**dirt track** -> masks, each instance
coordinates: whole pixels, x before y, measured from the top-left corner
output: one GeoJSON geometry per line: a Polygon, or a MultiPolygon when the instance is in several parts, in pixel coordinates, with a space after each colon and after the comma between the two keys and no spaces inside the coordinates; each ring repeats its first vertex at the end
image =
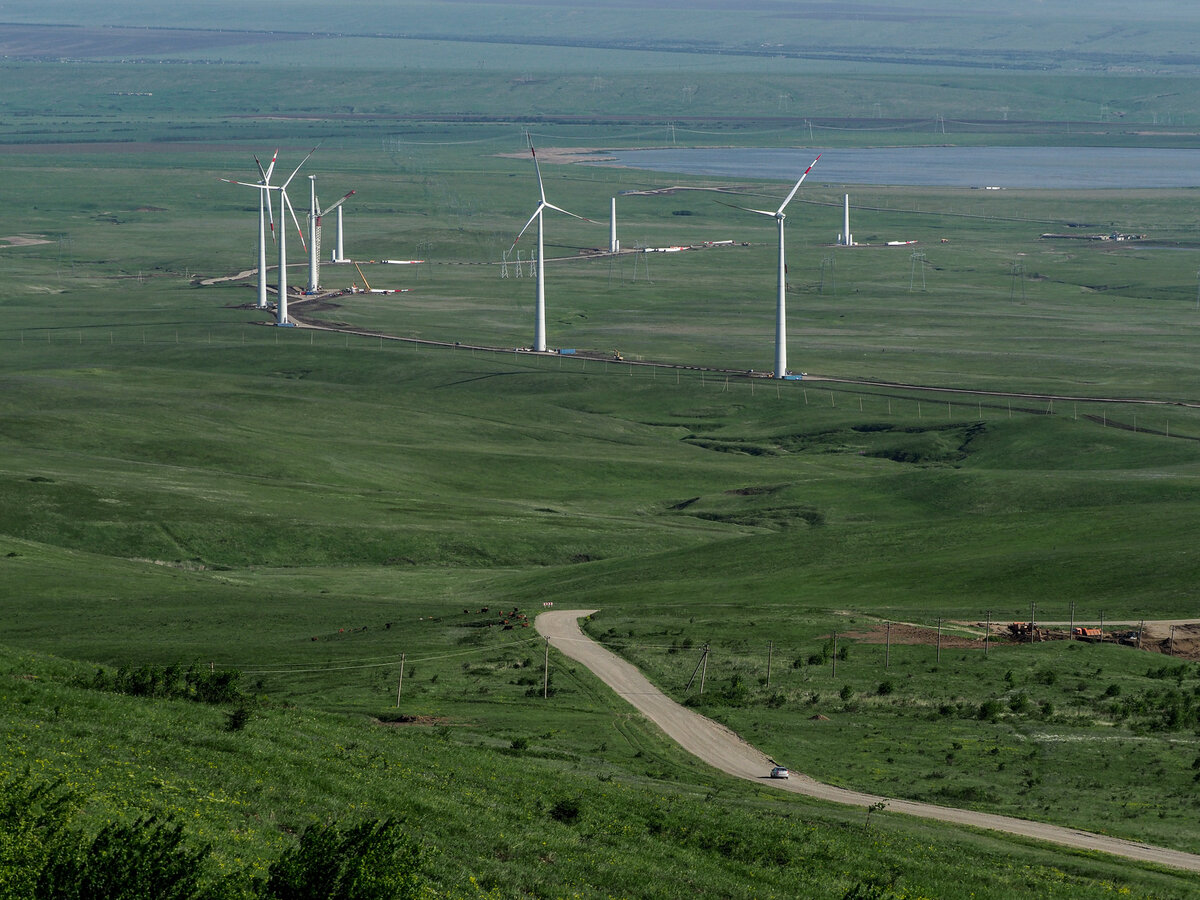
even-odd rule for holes
{"type": "Polygon", "coordinates": [[[535,627],[558,651],[584,665],[691,754],[723,772],[767,786],[790,791],[826,801],[864,807],[884,800],[889,811],[957,824],[1018,835],[1078,849],[1098,851],[1200,873],[1200,856],[1193,854],[1032,821],[910,801],[896,800],[829,786],[793,772],[790,780],[771,780],[766,776],[774,762],[727,728],[676,703],[652,685],[636,668],[586,637],[579,628],[578,620],[596,610],[558,610],[538,615],[535,627]]]}

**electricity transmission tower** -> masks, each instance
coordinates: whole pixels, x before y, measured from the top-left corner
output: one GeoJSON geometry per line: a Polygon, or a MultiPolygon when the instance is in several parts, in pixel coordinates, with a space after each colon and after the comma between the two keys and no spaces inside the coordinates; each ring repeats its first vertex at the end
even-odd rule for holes
{"type": "Polygon", "coordinates": [[[926,261],[926,253],[917,251],[912,253],[911,258],[910,281],[909,293],[914,290],[915,282],[915,277],[919,268],[921,279],[921,291],[926,291],[925,267],[926,261]]]}

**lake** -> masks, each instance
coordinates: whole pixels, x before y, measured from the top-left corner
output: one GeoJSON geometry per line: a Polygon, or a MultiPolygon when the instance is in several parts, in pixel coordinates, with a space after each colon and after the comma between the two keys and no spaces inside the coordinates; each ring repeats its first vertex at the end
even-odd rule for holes
{"type": "MultiPolygon", "coordinates": [[[[1096,147],[1066,148],[920,147],[842,149],[825,151],[807,181],[832,184],[855,184],[1022,188],[1175,188],[1200,186],[1200,149],[1151,149],[1096,147]]],[[[739,178],[759,178],[795,181],[817,154],[811,149],[724,148],[614,151],[615,162],[603,163],[655,171],[739,178]]]]}

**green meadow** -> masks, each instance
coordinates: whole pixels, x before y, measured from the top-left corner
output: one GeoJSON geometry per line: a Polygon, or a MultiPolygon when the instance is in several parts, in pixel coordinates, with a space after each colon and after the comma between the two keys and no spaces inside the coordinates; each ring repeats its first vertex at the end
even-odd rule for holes
{"type": "MultiPolygon", "coordinates": [[[[249,9],[228,5],[224,36],[186,5],[148,33],[8,33],[0,114],[0,603],[6,626],[0,642],[0,782],[65,786],[85,832],[153,814],[182,824],[191,846],[212,848],[202,867],[209,896],[251,896],[307,824],[398,818],[419,843],[425,893],[445,897],[1189,897],[1195,875],[862,809],[831,806],[728,780],[683,754],[585,671],[545,648],[529,623],[546,606],[599,610],[585,627],[677,699],[724,723],[792,769],[848,788],[1035,819],[1199,853],[1200,662],[1184,645],[1176,657],[1113,644],[980,642],[983,622],[1075,620],[1128,631],[1144,620],[1195,619],[1200,437],[1196,205],[1191,190],[982,190],[806,183],[788,212],[789,360],[800,382],[751,377],[772,367],[775,230],[719,203],[777,204],[790,186],[562,162],[552,151],[693,145],[839,147],[933,144],[1192,147],[1197,83],[1185,59],[1153,51],[1170,33],[1183,48],[1196,23],[1154,3],[1134,35],[1103,2],[1070,23],[1063,52],[1031,3],[990,21],[932,2],[854,31],[827,10],[809,23],[763,0],[751,25],[717,9],[691,16],[667,5],[607,25],[583,5],[366,4],[352,29],[309,4],[289,3],[288,35],[253,33],[249,9]],[[255,180],[254,153],[285,174],[320,144],[290,190],[299,209],[312,173],[325,203],[348,192],[346,254],[358,260],[425,259],[417,266],[362,265],[371,286],[409,290],[292,304],[293,314],[347,331],[268,327],[250,277],[206,283],[257,265],[256,192],[217,179],[255,180]],[[624,249],[733,241],[688,253],[600,255],[607,227],[547,214],[547,340],[571,354],[530,354],[534,288],[527,237],[509,250],[538,198],[524,133],[539,146],[548,200],[604,224],[615,195],[624,249]],[[238,674],[239,702],[211,704],[113,690],[122,676],[175,665],[238,674]],[[1147,234],[1135,244],[1041,238],[1084,222],[1084,231],[1147,234]],[[834,247],[847,191],[859,248],[834,247]],[[981,71],[964,50],[990,42],[996,51],[981,71]],[[900,639],[900,624],[927,629],[920,643],[900,639]]],[[[132,26],[146,10],[137,3],[63,11],[66,24],[132,26]]],[[[361,283],[354,266],[323,264],[323,287],[361,283]]],[[[290,219],[291,283],[307,274],[290,219]]],[[[14,4],[7,20],[45,23],[34,4],[14,4]]]]}

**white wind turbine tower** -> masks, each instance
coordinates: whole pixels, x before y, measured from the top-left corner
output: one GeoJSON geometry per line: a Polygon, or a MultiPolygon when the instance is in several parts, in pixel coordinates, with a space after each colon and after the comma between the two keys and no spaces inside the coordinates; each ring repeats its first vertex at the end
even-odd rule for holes
{"type": "Polygon", "coordinates": [[[337,213],[336,246],[330,262],[339,263],[344,263],[348,261],[344,258],[343,244],[343,236],[344,232],[343,221],[343,208],[338,206],[337,213]]]}
{"type": "Polygon", "coordinates": [[[549,203],[546,199],[540,169],[531,140],[530,148],[535,166],[539,190],[539,202],[534,212],[516,238],[510,252],[533,222],[537,221],[536,296],[535,309],[535,329],[533,351],[545,353],[546,345],[544,273],[544,237],[543,214],[546,209],[551,209],[572,217],[586,221],[593,221],[582,217],[549,203]]]}
{"type": "Polygon", "coordinates": [[[737,206],[735,208],[774,218],[778,226],[778,285],[776,319],[775,365],[773,378],[782,378],[787,374],[786,321],[786,270],[784,224],[785,219],[784,210],[794,197],[805,179],[820,157],[820,153],[804,172],[778,209],[773,212],[737,206]]]}
{"type": "MultiPolygon", "coordinates": [[[[309,270],[308,293],[316,293],[319,289],[319,277],[320,251],[322,228],[322,217],[337,208],[340,220],[341,205],[357,191],[352,190],[327,209],[320,209],[315,187],[316,175],[310,175],[309,245],[309,270]]],[[[340,252],[340,227],[339,229],[339,248],[340,252]]]]}
{"type": "Polygon", "coordinates": [[[227,179],[220,179],[227,183],[251,186],[258,189],[260,202],[259,211],[258,274],[258,308],[263,309],[268,307],[266,272],[266,218],[270,216],[272,234],[274,238],[274,225],[269,196],[269,192],[272,188],[269,183],[277,157],[278,150],[276,150],[268,167],[264,170],[258,157],[254,157],[260,176],[260,182],[253,184],[227,179]]]}
{"type": "Polygon", "coordinates": [[[289,326],[287,306],[288,300],[287,294],[286,261],[286,241],[283,210],[286,206],[296,226],[303,247],[304,236],[285,190],[305,162],[317,151],[315,147],[301,162],[278,188],[281,195],[281,227],[279,233],[278,247],[279,251],[277,317],[277,326],[289,326]]]}

